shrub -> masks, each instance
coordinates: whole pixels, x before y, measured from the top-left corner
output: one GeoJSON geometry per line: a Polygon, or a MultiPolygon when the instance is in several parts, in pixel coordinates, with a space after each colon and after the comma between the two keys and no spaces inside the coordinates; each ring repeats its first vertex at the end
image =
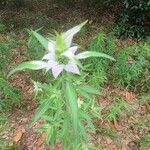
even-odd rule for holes
{"type": "Polygon", "coordinates": [[[91,6],[93,6],[97,8],[105,8],[106,6],[110,6],[110,4],[111,4],[115,1],[117,0],[104,0],[106,1],[102,0],[87,0],[89,1],[83,0],[84,5],[91,6]]]}
{"type": "Polygon", "coordinates": [[[149,28],[150,22],[149,23],[150,18],[150,4],[149,0],[123,0],[123,4],[124,3],[122,10],[121,8],[121,13],[116,21],[117,25],[116,29],[116,33],[121,37],[124,38],[131,37],[144,38],[150,35],[150,30],[149,28]]]}
{"type": "Polygon", "coordinates": [[[129,87],[133,89],[146,91],[148,90],[149,78],[148,71],[149,73],[149,61],[150,55],[149,46],[150,46],[149,39],[148,41],[140,44],[141,45],[136,45],[127,47],[120,50],[119,51],[116,57],[116,62],[113,68],[113,77],[115,81],[122,85],[124,85],[129,87]]]}
{"type": "Polygon", "coordinates": [[[0,0],[0,5],[3,6],[12,6],[10,7],[14,6],[18,8],[24,6],[25,4],[25,0],[0,0]]]}

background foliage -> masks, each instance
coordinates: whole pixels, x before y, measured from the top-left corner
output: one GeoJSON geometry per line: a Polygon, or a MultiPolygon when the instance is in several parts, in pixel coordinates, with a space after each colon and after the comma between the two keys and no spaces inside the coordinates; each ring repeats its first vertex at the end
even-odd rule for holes
{"type": "Polygon", "coordinates": [[[117,26],[117,31],[116,31],[119,36],[123,38],[130,37],[144,38],[150,35],[150,30],[149,28],[150,24],[149,19],[150,21],[150,1],[148,0],[124,0],[120,15],[118,15],[118,19],[116,20],[117,26]]]}
{"type": "Polygon", "coordinates": [[[135,44],[131,46],[124,46],[118,47],[115,41],[114,33],[111,33],[107,34],[103,31],[100,31],[98,34],[89,45],[89,50],[96,51],[104,52],[112,56],[116,59],[116,63],[112,63],[106,60],[101,60],[97,59],[95,62],[95,59],[91,59],[86,62],[87,66],[88,66],[89,76],[88,82],[89,82],[96,86],[100,86],[104,84],[106,81],[106,79],[113,81],[113,85],[122,85],[137,91],[140,92],[148,92],[149,88],[149,67],[150,51],[149,49],[150,45],[150,41],[149,39],[145,42],[139,44],[135,44]]]}
{"type": "MultiPolygon", "coordinates": [[[[132,37],[143,38],[148,37],[146,36],[150,35],[150,30],[149,28],[150,24],[149,19],[150,21],[150,1],[148,0],[120,0],[122,1],[116,0],[88,0],[90,1],[82,0],[61,0],[63,1],[54,0],[58,3],[66,6],[67,7],[72,7],[77,4],[76,3],[76,2],[80,2],[83,6],[91,7],[94,9],[96,8],[95,12],[96,11],[103,10],[103,11],[107,8],[111,8],[112,10],[114,5],[118,5],[116,21],[115,20],[114,30],[117,35],[122,38],[132,37]]],[[[8,7],[9,5],[9,8],[18,8],[29,6],[34,6],[35,3],[41,3],[41,1],[39,0],[32,0],[34,1],[26,0],[28,1],[22,0],[0,0],[1,8],[8,7]]],[[[46,0],[45,3],[46,4],[48,5],[49,4],[49,0],[46,0]]],[[[47,6],[45,6],[45,9],[47,9],[47,6]]]]}
{"type": "MultiPolygon", "coordinates": [[[[14,86],[9,83],[7,79],[7,74],[9,70],[9,66],[12,56],[12,49],[16,47],[18,43],[18,41],[14,41],[16,40],[11,37],[16,36],[12,34],[9,34],[7,38],[8,39],[6,39],[0,43],[0,112],[5,111],[11,110],[12,106],[15,105],[19,105],[21,98],[20,94],[19,89],[18,89],[14,86]]],[[[2,33],[5,33],[5,26],[2,24],[0,24],[1,25],[0,29],[2,33]]]]}

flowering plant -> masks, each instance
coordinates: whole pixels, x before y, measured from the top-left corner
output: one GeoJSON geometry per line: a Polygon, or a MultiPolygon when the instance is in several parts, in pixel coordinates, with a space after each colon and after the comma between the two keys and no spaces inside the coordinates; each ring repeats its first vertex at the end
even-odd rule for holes
{"type": "Polygon", "coordinates": [[[75,54],[79,46],[76,46],[72,45],[72,40],[74,35],[79,32],[81,28],[85,25],[87,21],[83,23],[61,34],[60,34],[56,32],[55,40],[49,39],[51,40],[48,40],[41,36],[41,35],[34,31],[31,31],[31,32],[43,46],[49,52],[43,56],[42,60],[37,60],[26,62],[23,63],[14,69],[10,72],[9,76],[17,71],[19,71],[25,69],[39,70],[40,69],[46,69],[46,71],[50,70],[51,69],[54,77],[57,78],[63,70],[76,74],[80,74],[79,67],[78,69],[77,63],[79,66],[79,64],[78,60],[83,59],[90,57],[102,57],[114,60],[112,57],[107,55],[103,53],[87,51],[80,53],[76,55],[75,54]]]}
{"type": "Polygon", "coordinates": [[[56,146],[60,142],[64,150],[71,149],[73,150],[89,148],[88,147],[85,142],[89,141],[91,138],[87,131],[91,130],[95,130],[92,119],[96,117],[100,117],[99,113],[100,109],[99,108],[94,101],[93,95],[100,93],[96,89],[86,84],[85,80],[85,76],[80,72],[79,68],[83,68],[80,62],[80,60],[90,57],[100,57],[107,58],[111,60],[115,60],[111,57],[103,53],[88,51],[77,53],[79,46],[72,43],[73,38],[75,34],[79,32],[83,26],[87,23],[87,21],[82,23],[63,33],[56,33],[53,38],[47,39],[35,31],[31,31],[31,33],[41,44],[47,51],[41,60],[36,60],[32,61],[24,62],[16,67],[10,72],[9,76],[18,71],[25,69],[30,69],[35,70],[44,69],[47,73],[50,69],[55,79],[49,84],[42,84],[38,82],[34,82],[35,90],[38,91],[38,97],[40,100],[40,105],[32,119],[30,124],[32,124],[40,118],[42,118],[47,122],[41,126],[37,131],[45,131],[46,135],[46,143],[52,146],[56,146]]]}

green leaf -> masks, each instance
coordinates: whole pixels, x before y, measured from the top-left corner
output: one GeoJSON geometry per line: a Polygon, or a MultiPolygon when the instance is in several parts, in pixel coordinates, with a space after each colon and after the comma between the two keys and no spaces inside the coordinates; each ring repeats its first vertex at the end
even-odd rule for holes
{"type": "Polygon", "coordinates": [[[31,32],[41,44],[47,51],[48,48],[48,40],[38,33],[34,31],[31,31],[31,32]]]}
{"type": "Polygon", "coordinates": [[[150,136],[143,136],[145,137],[141,137],[138,142],[140,143],[140,145],[144,146],[146,148],[150,148],[150,136]]]}
{"type": "Polygon", "coordinates": [[[92,139],[90,135],[88,134],[84,125],[80,122],[79,124],[80,130],[81,133],[84,139],[84,140],[89,141],[91,139],[92,139]]]}
{"type": "Polygon", "coordinates": [[[37,128],[36,131],[37,132],[41,132],[45,131],[45,130],[50,128],[50,124],[41,124],[43,125],[39,125],[41,126],[37,128]]]}
{"type": "Polygon", "coordinates": [[[42,103],[36,111],[34,116],[32,117],[30,125],[31,127],[35,121],[36,121],[41,117],[42,117],[43,114],[48,110],[51,103],[51,100],[52,96],[51,98],[42,103]]]}
{"type": "Polygon", "coordinates": [[[24,62],[17,66],[11,71],[10,72],[8,75],[8,77],[15,73],[15,72],[24,70],[25,69],[37,70],[42,69],[46,67],[47,63],[42,61],[31,61],[27,62],[24,62]]]}
{"type": "Polygon", "coordinates": [[[106,54],[98,52],[92,51],[86,51],[81,53],[80,53],[77,55],[76,56],[77,59],[83,59],[91,57],[100,57],[109,59],[114,61],[116,60],[112,57],[106,54]]]}
{"type": "Polygon", "coordinates": [[[83,98],[92,99],[92,96],[88,93],[84,91],[79,88],[78,91],[79,95],[85,97],[83,98]]]}
{"type": "Polygon", "coordinates": [[[78,135],[78,127],[79,123],[78,114],[78,109],[77,96],[74,88],[72,84],[67,82],[66,85],[66,94],[69,105],[72,118],[73,123],[73,127],[76,135],[78,135]]]}
{"type": "Polygon", "coordinates": [[[95,94],[98,95],[99,94],[99,90],[98,90],[95,88],[91,86],[87,85],[82,85],[84,86],[80,86],[79,89],[80,91],[80,89],[86,92],[91,94],[95,94]]]}
{"type": "Polygon", "coordinates": [[[84,118],[86,120],[88,127],[92,129],[94,132],[96,130],[94,125],[92,121],[92,117],[91,119],[90,117],[87,113],[86,115],[86,112],[82,112],[81,114],[82,118],[84,118]]]}

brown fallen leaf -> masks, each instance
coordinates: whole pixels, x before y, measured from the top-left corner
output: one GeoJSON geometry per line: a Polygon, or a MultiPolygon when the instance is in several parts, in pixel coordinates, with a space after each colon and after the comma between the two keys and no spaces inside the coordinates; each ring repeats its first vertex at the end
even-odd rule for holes
{"type": "Polygon", "coordinates": [[[117,131],[120,131],[124,129],[124,127],[118,124],[117,120],[115,119],[114,118],[112,122],[117,131]]]}
{"type": "Polygon", "coordinates": [[[131,92],[127,92],[127,90],[124,94],[123,92],[123,96],[124,96],[126,101],[129,103],[131,103],[134,98],[133,93],[131,92]]]}
{"type": "Polygon", "coordinates": [[[23,132],[22,131],[18,131],[15,135],[14,138],[14,142],[16,142],[17,143],[21,138],[23,134],[23,132]]]}
{"type": "Polygon", "coordinates": [[[45,134],[43,133],[40,138],[39,138],[37,142],[37,146],[40,147],[44,142],[45,138],[45,134]]]}

